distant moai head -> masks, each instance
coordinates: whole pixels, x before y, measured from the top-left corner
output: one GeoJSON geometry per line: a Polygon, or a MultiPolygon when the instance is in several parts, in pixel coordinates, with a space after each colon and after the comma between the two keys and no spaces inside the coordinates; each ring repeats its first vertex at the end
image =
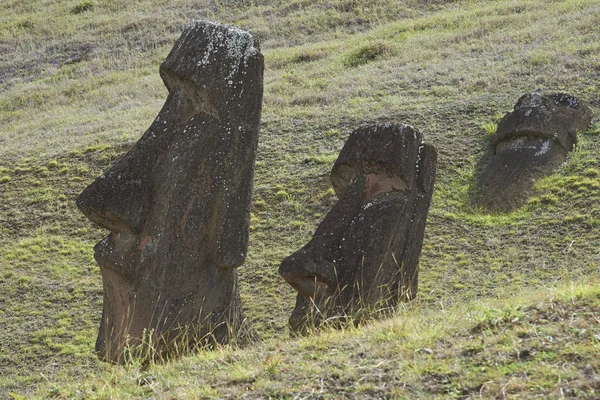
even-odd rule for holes
{"type": "Polygon", "coordinates": [[[164,106],[143,136],[124,157],[83,191],[77,200],[78,207],[91,221],[111,231],[109,235],[95,246],[95,257],[102,273],[104,292],[103,313],[96,348],[100,358],[112,362],[121,362],[125,345],[138,346],[146,336],[154,338],[158,354],[169,351],[175,339],[195,346],[207,338],[223,343],[233,336],[248,333],[240,303],[236,269],[246,257],[254,159],[258,140],[263,88],[263,59],[257,39],[249,33],[230,26],[201,21],[189,24],[160,68],[160,74],[169,92],[164,106]]]}
{"type": "Polygon", "coordinates": [[[532,190],[535,180],[548,175],[566,160],[567,155],[577,141],[577,133],[585,131],[588,127],[592,117],[591,110],[576,98],[567,94],[559,93],[545,95],[538,91],[524,94],[516,104],[513,111],[505,115],[499,122],[496,133],[492,137],[493,155],[478,177],[478,191],[477,204],[491,211],[508,212],[522,205],[532,190]]]}
{"type": "Polygon", "coordinates": [[[412,299],[416,296],[418,284],[418,266],[427,215],[433,189],[437,160],[436,148],[423,142],[422,133],[407,125],[381,124],[358,129],[351,134],[333,167],[331,181],[339,200],[318,227],[311,241],[283,261],[279,270],[282,277],[298,291],[296,306],[290,318],[290,327],[293,332],[302,332],[307,328],[320,324],[324,319],[341,317],[363,311],[371,312],[395,306],[399,301],[412,299]]]}

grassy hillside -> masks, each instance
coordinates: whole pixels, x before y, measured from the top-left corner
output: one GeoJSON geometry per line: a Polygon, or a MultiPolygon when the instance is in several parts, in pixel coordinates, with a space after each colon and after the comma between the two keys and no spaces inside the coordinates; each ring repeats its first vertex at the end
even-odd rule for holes
{"type": "MultiPolygon", "coordinates": [[[[600,117],[600,0],[530,1],[254,0],[154,0],[142,2],[119,0],[4,0],[0,5],[0,374],[0,398],[11,392],[29,396],[41,384],[45,396],[54,388],[64,396],[77,397],[69,382],[92,381],[81,385],[90,395],[93,385],[104,390],[128,375],[98,363],[92,352],[101,309],[101,281],[91,247],[106,234],[88,223],[73,206],[77,194],[142,136],[167,95],[157,68],[189,19],[206,18],[235,24],[259,34],[266,63],[264,108],[256,167],[248,260],[240,270],[244,307],[266,343],[241,354],[225,350],[183,361],[195,374],[206,375],[224,362],[223,377],[191,383],[202,388],[175,388],[175,377],[127,391],[169,387],[193,398],[195,390],[220,390],[239,368],[240,381],[214,395],[239,395],[249,374],[278,368],[280,357],[287,372],[267,382],[262,395],[311,393],[298,385],[300,373],[316,377],[327,362],[358,367],[345,381],[323,381],[324,392],[336,392],[361,376],[360,350],[349,350],[358,342],[379,343],[377,337],[406,320],[422,318],[424,340],[438,343],[427,329],[450,335],[449,359],[474,344],[483,334],[473,333],[473,344],[461,336],[463,322],[446,321],[444,309],[461,310],[479,299],[508,299],[527,291],[542,290],[569,282],[598,282],[600,230],[600,117]],[[336,200],[327,177],[330,169],[348,134],[359,125],[378,121],[413,123],[439,151],[438,176],[421,259],[419,300],[397,320],[360,331],[332,335],[329,343],[345,343],[344,351],[330,357],[319,353],[311,373],[290,370],[298,359],[309,369],[312,354],[303,343],[320,344],[322,339],[283,343],[295,294],[276,274],[280,260],[307,242],[316,226],[336,200]],[[575,94],[590,105],[596,118],[562,168],[537,184],[537,192],[524,207],[508,215],[489,215],[474,208],[469,200],[477,160],[489,152],[489,138],[498,120],[525,91],[539,89],[575,94]],[[264,356],[280,346],[291,355],[264,356]]],[[[401,395],[415,396],[423,378],[417,368],[410,382],[389,371],[407,367],[397,363],[387,371],[380,365],[375,372],[401,395]],[[398,389],[407,381],[408,392],[398,389]]],[[[492,385],[469,378],[476,357],[465,357],[452,379],[458,389],[422,393],[460,396],[462,388],[492,385]]],[[[416,363],[439,365],[437,349],[418,353],[416,363]]],[[[559,386],[550,367],[540,393],[550,393],[559,386]]],[[[597,317],[599,308],[572,301],[572,306],[597,317]]],[[[497,372],[504,379],[529,372],[518,368],[497,372]]],[[[559,359],[578,373],[586,368],[582,362],[559,359]]],[[[581,327],[591,334],[599,323],[585,317],[581,327]]],[[[509,323],[497,334],[508,335],[516,329],[509,323]]],[[[597,359],[598,349],[593,334],[589,339],[597,359]]],[[[382,360],[391,355],[382,344],[382,360]]],[[[589,367],[598,374],[598,364],[589,367]]]]}
{"type": "Polygon", "coordinates": [[[454,306],[448,309],[425,309],[417,307],[402,310],[395,319],[341,332],[333,331],[291,342],[280,339],[271,340],[248,351],[224,349],[184,358],[176,362],[145,369],[135,365],[111,368],[96,378],[77,384],[52,384],[44,392],[47,397],[100,399],[115,398],[195,399],[202,398],[448,398],[584,398],[597,399],[600,394],[599,359],[600,345],[600,288],[562,287],[555,291],[527,295],[502,303],[498,301],[454,306]]]}

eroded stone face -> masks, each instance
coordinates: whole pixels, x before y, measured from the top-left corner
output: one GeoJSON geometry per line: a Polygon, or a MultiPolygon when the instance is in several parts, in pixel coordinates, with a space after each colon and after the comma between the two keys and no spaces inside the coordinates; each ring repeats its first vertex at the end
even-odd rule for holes
{"type": "Polygon", "coordinates": [[[331,180],[339,200],[318,227],[310,242],[282,262],[279,271],[282,277],[298,291],[296,306],[290,318],[291,331],[298,332],[321,323],[323,319],[354,315],[361,311],[375,311],[395,306],[399,301],[415,298],[418,285],[418,260],[421,250],[426,218],[434,184],[437,156],[434,147],[424,143],[421,133],[407,125],[383,124],[358,129],[352,133],[342,150],[331,173],[331,180]]]}
{"type": "Polygon", "coordinates": [[[103,360],[120,362],[126,343],[135,346],[151,331],[159,354],[169,351],[175,341],[193,346],[206,340],[224,342],[233,337],[251,334],[240,305],[236,268],[243,263],[247,251],[249,216],[254,161],[258,138],[262,100],[263,60],[257,40],[249,33],[230,26],[200,20],[187,27],[159,69],[169,93],[163,108],[143,136],[126,155],[82,192],[77,201],[78,207],[91,221],[109,230],[110,234],[95,246],[95,257],[102,273],[104,292],[103,314],[95,350],[103,360]]]}
{"type": "Polygon", "coordinates": [[[510,211],[522,205],[531,191],[535,180],[548,175],[566,160],[567,155],[577,141],[577,133],[587,129],[591,121],[591,110],[576,98],[567,94],[560,93],[544,95],[540,92],[526,93],[519,99],[512,112],[505,115],[499,123],[497,130],[492,139],[494,154],[482,171],[478,179],[479,195],[477,202],[488,210],[505,212],[510,211]]]}

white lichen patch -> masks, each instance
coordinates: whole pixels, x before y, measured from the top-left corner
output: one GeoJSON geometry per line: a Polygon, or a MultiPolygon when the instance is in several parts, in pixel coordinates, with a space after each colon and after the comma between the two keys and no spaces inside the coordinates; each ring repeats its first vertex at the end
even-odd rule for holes
{"type": "Polygon", "coordinates": [[[523,108],[529,108],[529,109],[541,107],[543,104],[543,97],[540,91],[528,93],[521,98],[514,108],[515,110],[519,110],[523,108]]]}
{"type": "Polygon", "coordinates": [[[579,103],[578,99],[574,97],[567,94],[561,93],[562,94],[557,94],[554,99],[555,104],[560,106],[564,106],[577,109],[579,105],[579,103]]]}
{"type": "Polygon", "coordinates": [[[227,81],[230,86],[234,83],[232,79],[239,71],[240,65],[247,66],[249,58],[257,52],[255,37],[250,33],[233,26],[220,24],[210,21],[195,21],[188,29],[197,31],[202,29],[204,35],[209,39],[196,64],[199,67],[207,66],[214,62],[227,63],[229,67],[228,69],[227,81]]]}
{"type": "Polygon", "coordinates": [[[541,147],[540,150],[535,153],[535,156],[539,156],[544,154],[549,150],[551,142],[551,140],[547,140],[543,142],[541,147]]]}
{"type": "Polygon", "coordinates": [[[501,152],[509,150],[523,150],[525,149],[534,150],[538,149],[538,139],[533,139],[529,137],[523,136],[517,136],[501,142],[496,146],[496,152],[501,152]]]}
{"type": "Polygon", "coordinates": [[[542,105],[542,97],[541,93],[537,92],[533,92],[530,99],[530,106],[533,107],[538,107],[542,105]]]}
{"type": "Polygon", "coordinates": [[[421,143],[418,148],[416,161],[415,164],[415,170],[416,174],[419,174],[420,171],[419,168],[420,167],[422,154],[424,150],[424,145],[422,140],[421,143]]]}

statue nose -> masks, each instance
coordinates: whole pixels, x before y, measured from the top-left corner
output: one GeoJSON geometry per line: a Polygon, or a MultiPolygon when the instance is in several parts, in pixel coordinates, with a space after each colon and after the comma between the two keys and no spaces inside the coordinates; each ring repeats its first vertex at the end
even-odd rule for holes
{"type": "Polygon", "coordinates": [[[304,296],[312,298],[327,293],[331,295],[339,289],[342,271],[338,271],[336,264],[345,233],[355,216],[362,206],[365,190],[364,179],[354,179],[341,195],[339,200],[318,227],[312,239],[302,248],[285,259],[280,266],[279,273],[288,283],[304,296]]]}
{"type": "Polygon", "coordinates": [[[337,286],[337,276],[335,268],[335,263],[323,257],[314,257],[316,249],[313,249],[314,243],[310,243],[302,249],[285,259],[282,263],[279,271],[284,280],[300,293],[306,297],[315,298],[323,295],[327,293],[333,293],[337,286]]]}
{"type": "Polygon", "coordinates": [[[189,113],[190,104],[180,90],[174,90],[168,97],[160,113],[136,145],[107,171],[99,177],[80,194],[77,200],[77,206],[86,217],[93,222],[113,232],[127,232],[136,234],[140,232],[146,221],[153,198],[154,185],[153,177],[158,166],[175,133],[181,129],[180,123],[181,115],[189,113]]]}
{"type": "Polygon", "coordinates": [[[140,173],[139,169],[124,167],[125,161],[98,178],[81,193],[77,200],[77,206],[89,220],[113,232],[122,232],[139,233],[145,221],[149,206],[152,189],[148,176],[140,173]]]}

